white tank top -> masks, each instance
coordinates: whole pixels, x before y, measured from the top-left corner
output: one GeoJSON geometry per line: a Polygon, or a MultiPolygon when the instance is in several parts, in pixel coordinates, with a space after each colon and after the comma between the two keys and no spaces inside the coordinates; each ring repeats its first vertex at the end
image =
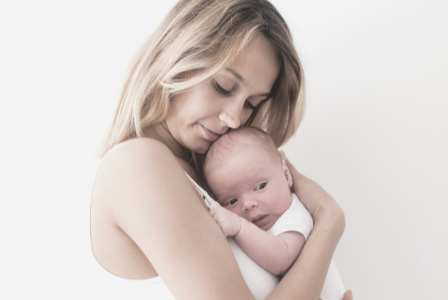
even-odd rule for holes
{"type": "MultiPolygon", "coordinates": [[[[270,294],[279,282],[279,278],[262,268],[249,257],[239,246],[232,237],[228,237],[227,240],[233,252],[244,279],[256,300],[264,300],[270,294]]],[[[134,280],[121,278],[110,273],[101,266],[102,272],[108,279],[102,278],[102,281],[110,281],[110,288],[115,289],[126,295],[126,299],[138,300],[143,299],[172,300],[176,300],[164,283],[162,278],[158,277],[142,280],[134,280]]],[[[221,205],[209,196],[207,192],[200,187],[187,173],[186,175],[193,185],[202,196],[209,210],[221,205]]],[[[98,169],[102,161],[95,167],[93,179],[91,182],[91,192],[92,190],[94,181],[98,169]]]]}

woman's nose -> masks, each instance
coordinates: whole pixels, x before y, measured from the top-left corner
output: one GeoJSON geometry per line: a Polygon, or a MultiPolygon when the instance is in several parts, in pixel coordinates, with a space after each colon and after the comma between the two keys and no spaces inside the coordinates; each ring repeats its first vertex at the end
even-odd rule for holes
{"type": "Polygon", "coordinates": [[[241,121],[240,119],[242,114],[243,106],[238,103],[236,103],[236,101],[232,103],[229,101],[228,105],[223,109],[219,115],[219,119],[226,124],[226,126],[233,129],[237,128],[241,125],[241,121]]]}
{"type": "Polygon", "coordinates": [[[249,211],[254,208],[258,207],[258,202],[254,199],[245,199],[243,202],[242,208],[245,213],[249,211]]]}

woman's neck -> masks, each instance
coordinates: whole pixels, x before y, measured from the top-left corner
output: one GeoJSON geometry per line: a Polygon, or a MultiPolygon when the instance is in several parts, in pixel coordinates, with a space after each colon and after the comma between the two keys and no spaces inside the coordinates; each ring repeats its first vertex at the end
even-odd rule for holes
{"type": "Polygon", "coordinates": [[[154,124],[154,125],[144,130],[144,136],[150,138],[157,140],[161,142],[167,146],[175,156],[187,162],[188,164],[191,154],[190,150],[184,147],[177,142],[172,135],[169,130],[164,121],[160,123],[154,124]]]}

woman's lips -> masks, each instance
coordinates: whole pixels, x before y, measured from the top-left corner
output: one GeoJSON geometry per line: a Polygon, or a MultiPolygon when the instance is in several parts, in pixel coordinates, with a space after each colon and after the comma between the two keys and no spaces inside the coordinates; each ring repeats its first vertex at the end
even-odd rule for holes
{"type": "Polygon", "coordinates": [[[201,125],[205,133],[205,134],[209,140],[213,142],[217,140],[220,136],[220,135],[212,131],[211,131],[202,125],[201,125]]]}
{"type": "Polygon", "coordinates": [[[260,216],[253,219],[252,221],[256,226],[261,227],[267,224],[269,221],[270,220],[269,215],[262,215],[264,216],[260,216]]]}

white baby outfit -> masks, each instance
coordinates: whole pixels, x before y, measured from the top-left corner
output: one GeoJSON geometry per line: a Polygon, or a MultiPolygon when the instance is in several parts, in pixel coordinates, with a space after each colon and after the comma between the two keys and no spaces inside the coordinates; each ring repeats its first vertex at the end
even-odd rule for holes
{"type": "Polygon", "coordinates": [[[282,233],[289,231],[295,231],[301,233],[305,238],[307,240],[312,230],[313,226],[313,220],[309,212],[299,200],[295,193],[291,193],[291,204],[289,208],[285,211],[271,228],[266,231],[276,236],[282,233]]]}
{"type": "MultiPolygon", "coordinates": [[[[305,238],[307,240],[313,228],[313,220],[309,212],[299,200],[295,193],[291,193],[291,205],[280,217],[276,222],[267,232],[277,236],[282,233],[290,231],[295,231],[301,233],[305,238]]],[[[320,298],[323,300],[341,300],[345,290],[339,274],[333,261],[331,262],[320,298]]]]}

